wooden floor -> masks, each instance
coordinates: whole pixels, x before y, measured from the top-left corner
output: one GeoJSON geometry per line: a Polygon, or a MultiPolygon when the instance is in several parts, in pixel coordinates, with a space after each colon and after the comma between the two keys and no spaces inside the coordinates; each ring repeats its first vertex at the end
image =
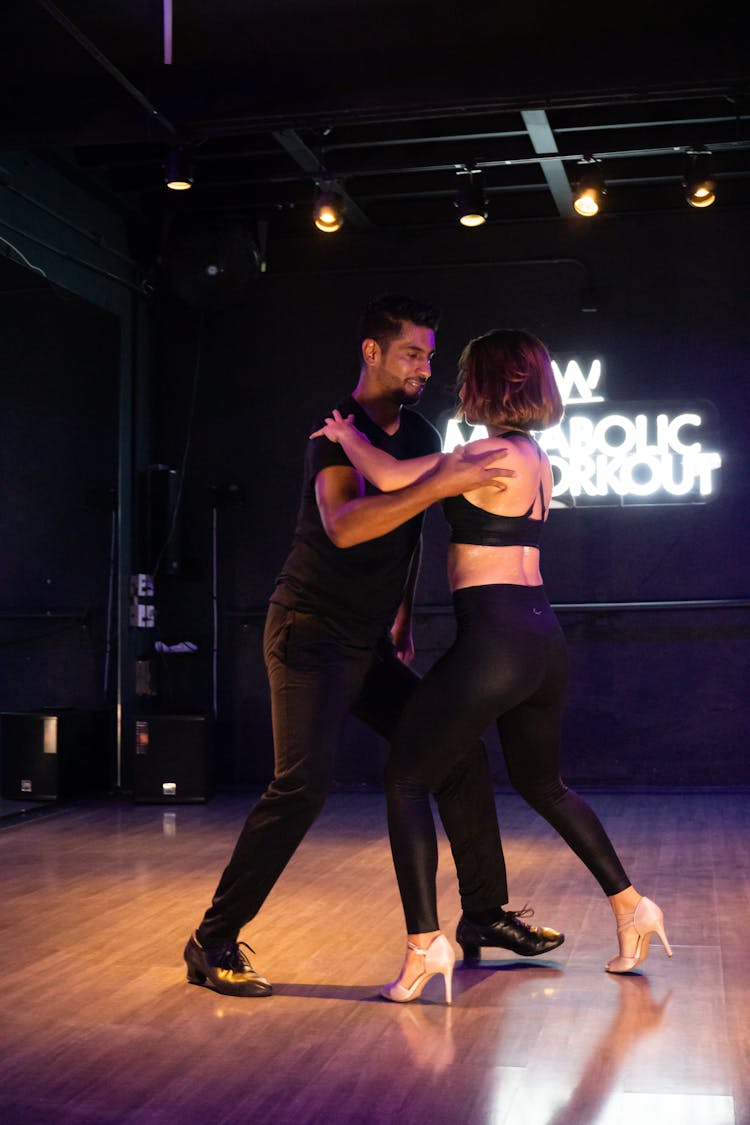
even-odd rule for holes
{"type": "MultiPolygon", "coordinates": [[[[378,985],[395,977],[403,954],[402,921],[388,849],[381,793],[334,794],[253,925],[243,935],[256,950],[255,964],[274,982],[274,996],[263,999],[226,998],[186,983],[181,949],[208,902],[253,794],[219,795],[205,805],[155,806],[116,800],[78,804],[29,818],[0,820],[3,979],[0,1006],[0,1121],[63,1125],[223,1123],[461,1125],[742,1125],[750,1123],[750,819],[746,792],[670,793],[590,793],[638,887],[661,904],[675,957],[670,961],[656,941],[642,973],[614,978],[602,968],[617,949],[608,905],[591,878],[553,832],[512,794],[497,794],[515,906],[533,903],[538,920],[566,930],[566,943],[547,958],[523,959],[499,952],[472,970],[457,962],[452,1008],[443,1005],[440,977],[432,980],[419,1001],[400,1006],[377,999],[378,985]]],[[[440,921],[453,942],[459,908],[449,853],[441,840],[440,921]]]]}

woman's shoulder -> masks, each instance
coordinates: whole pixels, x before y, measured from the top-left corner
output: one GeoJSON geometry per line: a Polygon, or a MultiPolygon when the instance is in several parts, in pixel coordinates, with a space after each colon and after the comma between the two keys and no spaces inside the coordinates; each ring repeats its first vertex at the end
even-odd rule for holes
{"type": "Polygon", "coordinates": [[[476,447],[477,453],[496,449],[499,454],[497,464],[513,471],[513,476],[503,480],[501,488],[490,486],[465,494],[466,498],[474,505],[494,514],[514,516],[520,515],[527,511],[530,500],[533,504],[541,482],[546,495],[551,487],[551,470],[547,457],[531,436],[519,431],[512,434],[505,434],[478,439],[470,444],[472,449],[476,447]]]}
{"type": "Polygon", "coordinates": [[[505,449],[509,448],[511,443],[506,436],[489,436],[482,438],[477,438],[472,440],[468,443],[466,448],[477,453],[484,453],[494,448],[501,449],[505,449]]]}
{"type": "Polygon", "coordinates": [[[479,438],[471,442],[469,448],[478,454],[487,452],[493,449],[505,452],[508,457],[512,456],[523,460],[527,458],[536,462],[544,456],[540,447],[531,435],[521,431],[510,431],[499,435],[479,438]]]}

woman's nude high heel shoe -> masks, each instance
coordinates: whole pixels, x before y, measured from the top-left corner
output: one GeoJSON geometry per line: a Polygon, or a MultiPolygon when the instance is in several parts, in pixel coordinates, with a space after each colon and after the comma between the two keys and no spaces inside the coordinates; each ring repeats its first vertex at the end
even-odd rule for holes
{"type": "Polygon", "coordinates": [[[441,934],[435,937],[428,948],[420,949],[410,942],[407,943],[409,949],[424,958],[424,966],[422,971],[408,988],[400,983],[401,977],[395,982],[382,987],[380,994],[383,998],[400,1003],[405,1003],[419,997],[428,980],[437,973],[442,974],[444,981],[446,1003],[450,1005],[452,1001],[452,976],[455,959],[455,953],[446,937],[441,934]]]}
{"type": "Polygon", "coordinates": [[[648,898],[642,897],[637,904],[634,912],[620,915],[617,919],[617,932],[620,954],[605,965],[606,971],[613,973],[626,973],[631,971],[644,961],[648,955],[650,938],[654,933],[658,936],[668,956],[672,958],[672,951],[666,936],[663,923],[663,914],[660,908],[648,898]],[[623,954],[623,948],[632,947],[632,936],[634,932],[637,937],[634,954],[629,955],[623,954]]]}

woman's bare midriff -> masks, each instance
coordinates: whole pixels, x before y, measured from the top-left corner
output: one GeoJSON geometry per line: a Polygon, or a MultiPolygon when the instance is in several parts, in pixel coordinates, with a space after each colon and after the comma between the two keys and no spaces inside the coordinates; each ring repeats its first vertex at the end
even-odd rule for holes
{"type": "Polygon", "coordinates": [[[528,586],[537,586],[543,584],[539,564],[540,553],[538,548],[518,546],[498,547],[464,544],[450,544],[448,556],[448,578],[451,590],[481,585],[498,584],[510,584],[528,586]]]}

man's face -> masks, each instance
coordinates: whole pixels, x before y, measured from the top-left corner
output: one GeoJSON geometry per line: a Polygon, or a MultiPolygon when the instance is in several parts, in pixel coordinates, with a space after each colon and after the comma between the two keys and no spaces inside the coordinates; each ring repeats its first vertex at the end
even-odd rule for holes
{"type": "Polygon", "coordinates": [[[435,349],[435,335],[432,329],[403,321],[401,335],[390,342],[384,352],[376,345],[378,358],[373,370],[383,395],[399,405],[412,405],[418,402],[431,372],[431,363],[435,349]]]}

